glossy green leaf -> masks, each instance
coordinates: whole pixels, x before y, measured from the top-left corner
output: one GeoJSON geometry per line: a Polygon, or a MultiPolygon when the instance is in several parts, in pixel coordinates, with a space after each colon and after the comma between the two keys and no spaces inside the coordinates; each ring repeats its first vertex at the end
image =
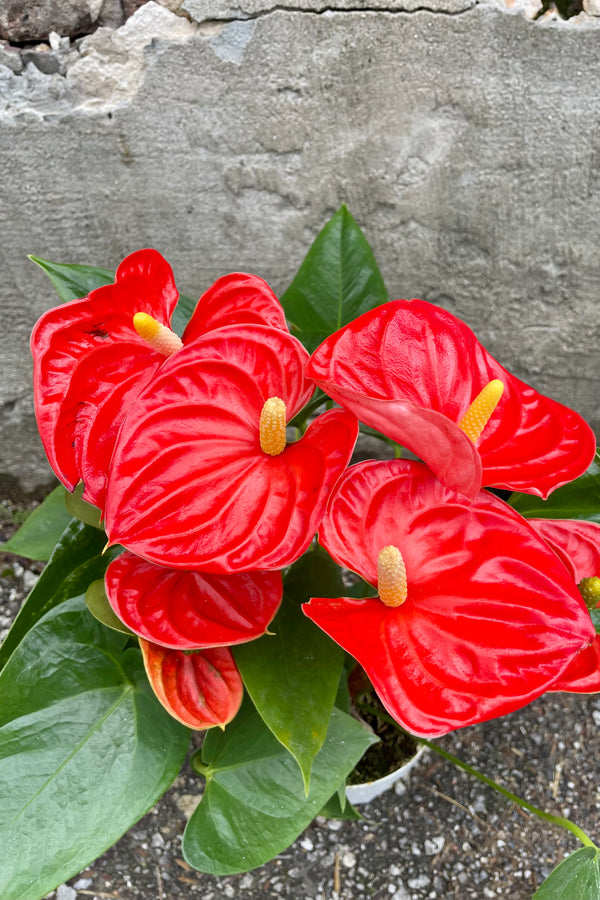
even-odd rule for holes
{"type": "Polygon", "coordinates": [[[84,297],[93,289],[114,282],[114,272],[108,269],[84,265],[55,263],[45,259],[33,256],[28,257],[41,268],[49,278],[62,301],[65,302],[84,297]]]}
{"type": "Polygon", "coordinates": [[[58,540],[71,521],[71,516],[65,507],[65,488],[59,484],[28,517],[16,533],[6,542],[0,546],[3,552],[10,552],[30,559],[45,561],[49,559],[58,540]]]}
{"type": "Polygon", "coordinates": [[[197,300],[194,300],[188,296],[180,294],[177,305],[173,313],[171,324],[171,328],[181,337],[190,318],[197,304],[197,300]]]}
{"type": "Polygon", "coordinates": [[[363,818],[356,808],[347,800],[345,792],[345,784],[338,789],[321,810],[319,814],[324,817],[328,818],[341,819],[353,821],[358,821],[363,818]]]}
{"type": "Polygon", "coordinates": [[[86,604],[91,613],[100,623],[109,628],[130,636],[134,636],[134,634],[119,618],[113,610],[108,599],[105,589],[104,579],[98,579],[90,584],[85,594],[86,604]]]}
{"type": "Polygon", "coordinates": [[[65,491],[65,505],[71,516],[93,527],[103,530],[101,522],[101,510],[97,507],[83,499],[84,484],[80,482],[73,492],[65,491]]]}
{"type": "Polygon", "coordinates": [[[206,768],[206,788],[201,802],[188,823],[183,840],[183,854],[188,863],[203,872],[219,875],[245,872],[267,862],[293,842],[319,812],[374,739],[357,721],[338,710],[333,710],[325,742],[314,760],[309,795],[305,796],[302,777],[295,760],[268,729],[247,698],[238,714],[223,733],[214,728],[206,735],[201,754],[206,768]]]}
{"type": "Polygon", "coordinates": [[[360,315],[388,301],[388,295],[371,249],[362,231],[344,204],[319,233],[290,286],[281,298],[281,302],[294,333],[311,352],[328,336],[360,315]]]}
{"type": "Polygon", "coordinates": [[[234,647],[234,655],[246,687],[260,715],[276,737],[295,757],[301,769],[307,792],[309,787],[311,766],[325,739],[342,669],[344,655],[342,649],[303,615],[301,605],[315,595],[335,597],[343,593],[341,570],[321,548],[307,554],[292,566],[284,582],[284,597],[279,613],[269,627],[269,633],[260,639],[234,647]]]}
{"type": "Polygon", "coordinates": [[[520,493],[513,493],[508,502],[526,518],[553,518],[584,519],[600,523],[600,465],[595,460],[585,474],[570,483],[554,491],[546,501],[534,496],[520,493]]]}
{"type": "Polygon", "coordinates": [[[50,611],[27,635],[0,676],[0,877],[0,897],[15,900],[37,900],[93,861],[149,810],[177,775],[189,742],[189,732],[165,712],[150,689],[138,649],[124,649],[126,637],[101,627],[87,611],[83,597],[79,596],[50,611]]]}
{"type": "Polygon", "coordinates": [[[561,862],[535,892],[532,900],[598,900],[600,896],[600,849],[593,847],[583,847],[573,853],[561,862]]]}
{"type": "Polygon", "coordinates": [[[15,649],[26,634],[44,614],[68,598],[84,593],[91,582],[101,577],[110,561],[120,550],[115,548],[102,555],[106,540],[104,533],[76,520],[72,520],[58,542],[48,564],[34,587],[25,601],[0,649],[0,669],[4,666],[15,649]]]}

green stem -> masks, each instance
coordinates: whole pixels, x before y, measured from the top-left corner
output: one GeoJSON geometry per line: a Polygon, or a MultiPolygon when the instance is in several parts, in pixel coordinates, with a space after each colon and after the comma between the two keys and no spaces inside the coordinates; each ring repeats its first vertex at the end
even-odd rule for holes
{"type": "MultiPolygon", "coordinates": [[[[551,814],[544,811],[522,799],[476,769],[434,743],[424,738],[413,736],[417,742],[427,747],[435,753],[444,758],[504,796],[521,807],[534,814],[541,819],[562,827],[571,832],[585,846],[597,848],[593,841],[580,827],[570,820],[564,817],[551,814]]],[[[398,728],[400,727],[393,719],[374,707],[363,704],[357,704],[358,708],[375,715],[398,728]]]]}
{"type": "Polygon", "coordinates": [[[193,769],[196,773],[201,775],[207,778],[212,774],[212,770],[210,766],[203,764],[200,759],[201,753],[200,751],[196,751],[192,757],[191,761],[191,765],[193,769]]]}
{"type": "Polygon", "coordinates": [[[394,449],[395,458],[401,458],[402,454],[402,447],[399,445],[392,439],[375,430],[368,426],[361,424],[360,427],[360,432],[378,439],[386,443],[394,449]]]}
{"type": "Polygon", "coordinates": [[[567,818],[548,813],[519,797],[482,773],[437,745],[423,738],[416,738],[416,740],[455,765],[515,803],[544,820],[567,829],[586,846],[594,847],[596,846],[589,836],[577,825],[567,818]]]}
{"type": "Polygon", "coordinates": [[[323,405],[328,398],[326,394],[319,389],[317,389],[317,395],[307,404],[299,412],[288,424],[288,426],[295,426],[303,429],[309,416],[323,405]]]}

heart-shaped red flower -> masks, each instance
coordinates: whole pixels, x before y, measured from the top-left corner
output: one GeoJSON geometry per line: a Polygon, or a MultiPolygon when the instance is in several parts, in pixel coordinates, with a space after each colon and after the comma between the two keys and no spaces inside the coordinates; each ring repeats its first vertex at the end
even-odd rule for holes
{"type": "Polygon", "coordinates": [[[350,468],[341,478],[331,498],[319,532],[319,540],[338,564],[352,570],[376,588],[380,596],[358,600],[347,597],[335,599],[313,598],[303,611],[363,666],[387,710],[403,727],[417,734],[433,736],[515,710],[543,693],[557,680],[580,650],[594,641],[594,631],[587,610],[569,572],[528,522],[494,495],[482,490],[473,501],[448,490],[420,463],[398,460],[385,462],[369,461],[350,468]]]}
{"type": "Polygon", "coordinates": [[[116,615],[137,635],[156,644],[182,650],[234,645],[252,640],[264,634],[280,604],[283,590],[280,572],[248,572],[218,575],[169,569],[145,560],[126,550],[110,564],[105,574],[106,593],[116,615]]]}
{"type": "MultiPolygon", "coordinates": [[[[169,335],[169,325],[178,297],[171,268],[158,252],[146,248],[130,255],[118,267],[114,283],[94,290],[87,297],[69,302],[50,310],[42,316],[34,328],[31,343],[34,360],[34,398],[39,431],[52,468],[69,491],[83,478],[85,488],[84,499],[104,509],[106,475],[117,433],[128,407],[165,362],[166,356],[182,344],[172,332],[169,344],[149,343],[134,327],[133,317],[137,312],[150,316],[169,335]]],[[[236,273],[220,279],[201,297],[183,336],[183,344],[189,343],[202,333],[239,322],[258,322],[287,330],[282,307],[265,282],[255,276],[236,273]]]]}
{"type": "MultiPolygon", "coordinates": [[[[573,520],[529,519],[529,521],[553,549],[571,574],[575,583],[579,585],[586,579],[600,579],[600,525],[584,520],[573,520]]],[[[584,693],[595,693],[600,691],[600,635],[596,635],[593,643],[581,651],[562,674],[559,680],[553,684],[551,690],[584,693]]]]}
{"type": "Polygon", "coordinates": [[[148,560],[168,567],[220,573],[281,568],[292,563],[307,549],[318,527],[329,493],[349,460],[357,435],[356,417],[343,410],[333,410],[316,417],[300,440],[286,445],[286,424],[309,400],[315,386],[303,376],[308,353],[288,332],[262,326],[245,325],[222,328],[198,339],[171,357],[131,408],[119,434],[111,464],[106,509],[106,528],[111,544],[119,543],[148,560]]]}
{"type": "Polygon", "coordinates": [[[593,458],[595,447],[594,433],[577,413],[541,394],[510,374],[489,354],[466,325],[450,313],[424,301],[414,299],[389,302],[361,316],[324,341],[312,356],[306,372],[327,394],[366,423],[406,447],[420,457],[446,486],[473,498],[483,485],[493,485],[546,497],[554,489],[583,473],[593,458]],[[476,399],[489,384],[492,392],[476,399]]]}

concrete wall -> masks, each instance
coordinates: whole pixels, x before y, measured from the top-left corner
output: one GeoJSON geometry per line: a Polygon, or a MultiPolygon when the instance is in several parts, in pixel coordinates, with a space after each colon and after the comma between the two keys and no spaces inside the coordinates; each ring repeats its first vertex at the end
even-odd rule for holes
{"type": "Polygon", "coordinates": [[[441,303],[468,321],[498,360],[538,388],[581,411],[600,432],[600,66],[600,20],[583,14],[575,19],[534,21],[491,0],[435,0],[430,11],[417,2],[356,4],[308,0],[304,8],[270,8],[265,0],[246,0],[236,11],[225,0],[187,0],[182,6],[194,22],[149,2],[118,30],[102,28],[73,48],[55,46],[59,70],[47,75],[30,62],[20,73],[0,63],[0,217],[2,261],[0,355],[0,473],[33,489],[49,479],[32,416],[28,334],[38,315],[56,301],[44,275],[25,259],[28,252],[62,262],[80,262],[113,267],[133,249],[153,245],[171,261],[181,291],[197,295],[226,271],[245,270],[262,275],[278,293],[286,287],[320,227],[344,200],[370,239],[392,297],[418,296],[441,303]]]}

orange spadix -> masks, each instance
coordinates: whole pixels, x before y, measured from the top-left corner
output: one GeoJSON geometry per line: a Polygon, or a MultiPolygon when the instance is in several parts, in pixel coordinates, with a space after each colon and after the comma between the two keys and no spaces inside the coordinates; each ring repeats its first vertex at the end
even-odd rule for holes
{"type": "Polygon", "coordinates": [[[498,404],[504,389],[503,381],[495,378],[486,385],[472,402],[458,424],[460,429],[470,438],[473,443],[477,442],[498,404]]]}
{"type": "Polygon", "coordinates": [[[379,552],[377,564],[378,576],[378,596],[387,607],[398,607],[407,599],[407,584],[405,563],[400,552],[393,544],[385,547],[379,552]]]}
{"type": "Polygon", "coordinates": [[[260,417],[260,448],[267,454],[271,456],[277,456],[282,453],[286,445],[286,403],[278,397],[271,397],[264,403],[260,417]]]}
{"type": "Polygon", "coordinates": [[[137,333],[158,352],[167,357],[170,356],[178,350],[182,348],[183,344],[180,338],[169,328],[161,324],[151,316],[142,312],[136,312],[133,317],[133,324],[137,333]]]}

